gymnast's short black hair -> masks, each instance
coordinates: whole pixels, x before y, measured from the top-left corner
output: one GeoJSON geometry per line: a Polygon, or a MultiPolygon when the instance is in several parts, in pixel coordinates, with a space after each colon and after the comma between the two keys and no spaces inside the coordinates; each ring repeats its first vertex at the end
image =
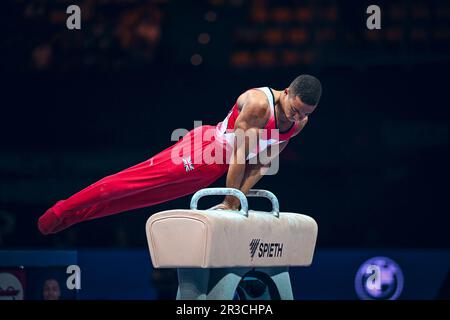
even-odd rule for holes
{"type": "Polygon", "coordinates": [[[314,106],[317,105],[320,99],[322,91],[322,87],[320,81],[316,77],[309,75],[305,74],[299,76],[290,84],[289,89],[291,94],[297,96],[301,99],[303,103],[314,106]]]}

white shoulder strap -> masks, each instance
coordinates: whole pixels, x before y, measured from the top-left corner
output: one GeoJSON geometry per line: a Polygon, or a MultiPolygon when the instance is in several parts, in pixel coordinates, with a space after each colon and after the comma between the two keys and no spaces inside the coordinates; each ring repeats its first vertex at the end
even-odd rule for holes
{"type": "Polygon", "coordinates": [[[261,87],[256,89],[259,90],[263,92],[266,96],[268,100],[272,113],[273,115],[274,109],[274,105],[273,100],[274,102],[274,97],[272,92],[269,87],[261,87]]]}

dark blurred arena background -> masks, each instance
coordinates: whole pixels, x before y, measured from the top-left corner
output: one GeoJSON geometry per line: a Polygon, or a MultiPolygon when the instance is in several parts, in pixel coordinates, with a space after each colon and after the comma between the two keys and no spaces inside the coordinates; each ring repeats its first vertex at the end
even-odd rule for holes
{"type": "MultiPolygon", "coordinates": [[[[319,224],[318,248],[450,248],[448,190],[448,103],[450,60],[450,3],[442,1],[376,1],[382,12],[382,30],[367,30],[366,25],[368,1],[328,1],[206,0],[193,2],[170,0],[139,1],[135,0],[35,0],[2,1],[1,73],[0,222],[0,248],[146,248],[144,225],[150,214],[170,208],[188,207],[190,197],[77,225],[57,235],[44,237],[37,231],[36,220],[47,208],[100,178],[147,159],[169,145],[172,131],[177,128],[192,129],[194,120],[213,125],[223,119],[240,93],[252,87],[267,86],[282,90],[297,74],[310,73],[321,79],[324,91],[321,103],[303,132],[289,146],[282,156],[280,172],[275,176],[265,177],[257,186],[272,190],[279,198],[282,210],[304,213],[313,217],[319,224]],[[80,5],[82,17],[81,30],[67,30],[65,9],[71,4],[80,5]]],[[[224,185],[223,178],[216,185],[224,185]]]]}

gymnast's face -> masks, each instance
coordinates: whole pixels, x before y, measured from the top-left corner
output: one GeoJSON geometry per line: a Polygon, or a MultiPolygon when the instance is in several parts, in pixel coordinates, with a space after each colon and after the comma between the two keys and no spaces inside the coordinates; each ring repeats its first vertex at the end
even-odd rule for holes
{"type": "Polygon", "coordinates": [[[307,117],[315,110],[316,106],[310,105],[303,102],[299,96],[295,96],[289,93],[289,88],[286,88],[283,93],[281,99],[281,105],[287,119],[292,122],[297,122],[302,120],[307,117]]]}

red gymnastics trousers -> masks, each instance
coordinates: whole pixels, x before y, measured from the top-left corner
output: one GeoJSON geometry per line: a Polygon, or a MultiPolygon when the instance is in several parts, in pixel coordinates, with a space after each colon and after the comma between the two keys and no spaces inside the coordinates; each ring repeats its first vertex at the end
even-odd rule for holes
{"type": "Polygon", "coordinates": [[[225,149],[226,145],[220,145],[213,136],[208,139],[201,139],[215,130],[214,126],[202,126],[194,129],[172,146],[144,162],[104,178],[73,195],[67,199],[59,201],[39,218],[38,227],[41,233],[46,234],[56,233],[77,223],[119,213],[130,210],[158,204],[193,193],[210,185],[224,174],[228,168],[226,161],[205,161],[202,155],[207,149],[211,150],[212,145],[225,149]],[[173,161],[173,153],[181,154],[178,163],[173,161]],[[176,147],[179,152],[173,152],[176,147]]]}

